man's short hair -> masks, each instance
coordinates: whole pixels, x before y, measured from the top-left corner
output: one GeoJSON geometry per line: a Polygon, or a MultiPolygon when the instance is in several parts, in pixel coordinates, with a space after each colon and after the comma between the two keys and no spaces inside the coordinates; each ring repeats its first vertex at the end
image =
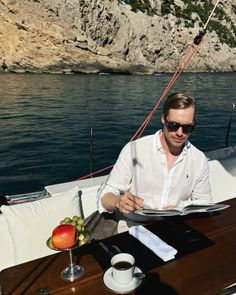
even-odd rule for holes
{"type": "Polygon", "coordinates": [[[177,92],[168,96],[164,103],[163,110],[162,114],[163,112],[164,117],[167,117],[170,109],[185,109],[191,107],[193,107],[195,111],[194,116],[195,118],[196,114],[196,107],[195,100],[194,98],[183,93],[177,92]]]}

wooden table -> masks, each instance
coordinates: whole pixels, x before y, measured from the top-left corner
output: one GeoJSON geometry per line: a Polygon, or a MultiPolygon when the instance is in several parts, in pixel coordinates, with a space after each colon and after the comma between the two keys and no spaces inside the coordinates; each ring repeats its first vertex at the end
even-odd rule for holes
{"type": "MultiPolygon", "coordinates": [[[[141,294],[196,295],[211,295],[215,294],[224,288],[236,282],[236,198],[223,202],[230,204],[231,207],[222,211],[217,215],[198,218],[193,215],[185,220],[185,222],[199,231],[215,242],[215,244],[202,250],[191,253],[154,269],[147,273],[147,276],[141,286],[130,294],[141,294]]],[[[86,270],[84,275],[79,279],[71,283],[64,281],[60,278],[60,273],[68,263],[68,253],[62,252],[3,270],[0,274],[0,283],[2,287],[2,291],[4,295],[36,294],[39,289],[44,288],[48,289],[50,294],[65,295],[74,294],[93,295],[111,294],[111,292],[105,288],[102,281],[103,271],[101,267],[90,253],[81,256],[80,263],[86,270]]]]}

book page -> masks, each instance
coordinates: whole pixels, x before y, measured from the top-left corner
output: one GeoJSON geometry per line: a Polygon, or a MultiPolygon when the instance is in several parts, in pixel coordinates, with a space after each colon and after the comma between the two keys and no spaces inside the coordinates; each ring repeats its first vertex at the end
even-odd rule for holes
{"type": "Polygon", "coordinates": [[[224,209],[229,207],[229,205],[221,204],[211,204],[203,205],[199,204],[197,205],[189,205],[181,209],[182,208],[176,208],[163,210],[157,209],[146,209],[136,210],[135,213],[137,214],[151,216],[167,216],[184,215],[192,213],[203,213],[216,211],[224,209]]]}

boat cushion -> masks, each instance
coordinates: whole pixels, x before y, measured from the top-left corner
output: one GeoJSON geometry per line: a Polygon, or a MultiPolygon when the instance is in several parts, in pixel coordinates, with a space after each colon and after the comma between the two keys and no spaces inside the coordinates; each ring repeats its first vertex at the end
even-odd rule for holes
{"type": "Polygon", "coordinates": [[[46,245],[47,239],[51,236],[53,228],[57,226],[65,216],[72,217],[75,215],[80,215],[78,191],[78,187],[74,187],[68,191],[49,198],[27,203],[10,206],[1,205],[1,210],[7,221],[11,237],[13,241],[14,249],[14,256],[15,264],[21,263],[55,253],[54,251],[49,249],[46,245]]]}
{"type": "Polygon", "coordinates": [[[0,271],[3,269],[11,266],[14,265],[14,253],[13,242],[9,232],[8,225],[8,224],[5,217],[4,218],[3,214],[0,214],[0,232],[1,242],[0,267],[0,271]]]}

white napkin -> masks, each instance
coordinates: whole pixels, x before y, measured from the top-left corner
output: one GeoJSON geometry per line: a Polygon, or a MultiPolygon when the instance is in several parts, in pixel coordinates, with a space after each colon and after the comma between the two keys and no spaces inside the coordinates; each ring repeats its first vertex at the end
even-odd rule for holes
{"type": "Polygon", "coordinates": [[[130,234],[136,238],[147,247],[151,250],[157,255],[164,261],[168,261],[175,258],[176,253],[177,255],[177,250],[171,246],[166,243],[157,236],[150,231],[144,227],[140,225],[136,226],[134,226],[129,229],[129,234],[130,234]]]}

